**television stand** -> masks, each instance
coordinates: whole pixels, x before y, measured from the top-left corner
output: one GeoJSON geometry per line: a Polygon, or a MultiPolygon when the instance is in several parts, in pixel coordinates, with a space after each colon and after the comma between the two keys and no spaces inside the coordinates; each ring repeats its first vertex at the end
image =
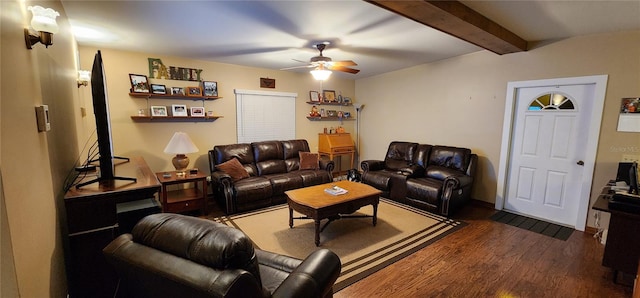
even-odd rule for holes
{"type": "MultiPolygon", "coordinates": [[[[115,181],[119,180],[122,181],[131,181],[135,184],[137,182],[137,178],[114,176],[112,177],[99,177],[95,179],[83,182],[76,185],[76,189],[79,189],[84,186],[98,182],[99,183],[104,184],[113,185],[115,181]]],[[[130,159],[126,157],[122,157],[114,156],[113,159],[123,160],[124,161],[129,163],[130,159]]],[[[94,162],[99,160],[93,160],[88,163],[94,162]]]]}

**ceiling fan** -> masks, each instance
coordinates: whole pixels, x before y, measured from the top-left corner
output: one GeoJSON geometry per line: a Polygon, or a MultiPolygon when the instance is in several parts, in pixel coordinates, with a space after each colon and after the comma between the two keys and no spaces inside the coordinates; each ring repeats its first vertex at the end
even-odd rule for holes
{"type": "Polygon", "coordinates": [[[322,55],[323,51],[328,43],[327,42],[314,45],[319,51],[319,55],[311,58],[309,62],[293,59],[293,60],[304,63],[309,63],[306,65],[297,66],[279,69],[281,70],[287,70],[301,68],[315,68],[316,70],[320,70],[325,69],[344,72],[348,73],[357,74],[360,70],[347,67],[348,66],[355,66],[357,65],[354,61],[350,60],[338,61],[334,61],[329,57],[322,55]]]}

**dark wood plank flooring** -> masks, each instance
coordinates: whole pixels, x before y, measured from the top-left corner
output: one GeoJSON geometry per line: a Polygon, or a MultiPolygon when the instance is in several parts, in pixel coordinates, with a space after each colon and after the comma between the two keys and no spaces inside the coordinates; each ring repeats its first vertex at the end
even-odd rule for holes
{"type": "Polygon", "coordinates": [[[455,218],[470,223],[465,228],[401,260],[334,294],[336,298],[351,297],[632,297],[632,287],[612,283],[613,274],[611,270],[601,265],[604,248],[590,234],[575,231],[567,241],[563,241],[490,220],[489,217],[497,211],[485,206],[471,205],[462,210],[455,218]]]}

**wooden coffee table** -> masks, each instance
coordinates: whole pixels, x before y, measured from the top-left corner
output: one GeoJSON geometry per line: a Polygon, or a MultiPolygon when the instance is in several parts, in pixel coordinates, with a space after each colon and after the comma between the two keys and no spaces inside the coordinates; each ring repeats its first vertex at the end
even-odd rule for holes
{"type": "Polygon", "coordinates": [[[297,217],[294,219],[313,219],[315,222],[315,245],[319,247],[320,241],[320,233],[330,222],[341,218],[356,217],[373,217],[373,227],[377,222],[377,209],[379,201],[380,191],[366,184],[348,181],[339,181],[336,182],[313,186],[294,190],[286,191],[287,201],[289,208],[289,226],[293,229],[293,212],[294,210],[306,216],[307,217],[297,217]],[[367,205],[373,205],[373,215],[347,215],[352,213],[367,205]],[[337,186],[347,190],[347,194],[337,195],[332,195],[325,192],[323,189],[337,186]],[[330,219],[321,229],[320,222],[323,219],[330,219]]]}

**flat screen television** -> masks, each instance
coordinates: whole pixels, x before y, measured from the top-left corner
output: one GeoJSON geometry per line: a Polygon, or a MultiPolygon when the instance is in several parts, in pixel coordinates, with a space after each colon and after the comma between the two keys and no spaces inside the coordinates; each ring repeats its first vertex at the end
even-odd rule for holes
{"type": "Polygon", "coordinates": [[[99,161],[99,177],[95,179],[77,184],[76,189],[86,185],[94,183],[112,183],[116,180],[123,180],[136,181],[135,178],[121,177],[115,176],[114,159],[120,159],[128,161],[128,158],[118,157],[114,156],[113,151],[109,110],[106,81],[101,53],[98,49],[94,59],[91,75],[91,85],[96,127],[96,131],[99,155],[98,159],[89,162],[99,161]]]}

